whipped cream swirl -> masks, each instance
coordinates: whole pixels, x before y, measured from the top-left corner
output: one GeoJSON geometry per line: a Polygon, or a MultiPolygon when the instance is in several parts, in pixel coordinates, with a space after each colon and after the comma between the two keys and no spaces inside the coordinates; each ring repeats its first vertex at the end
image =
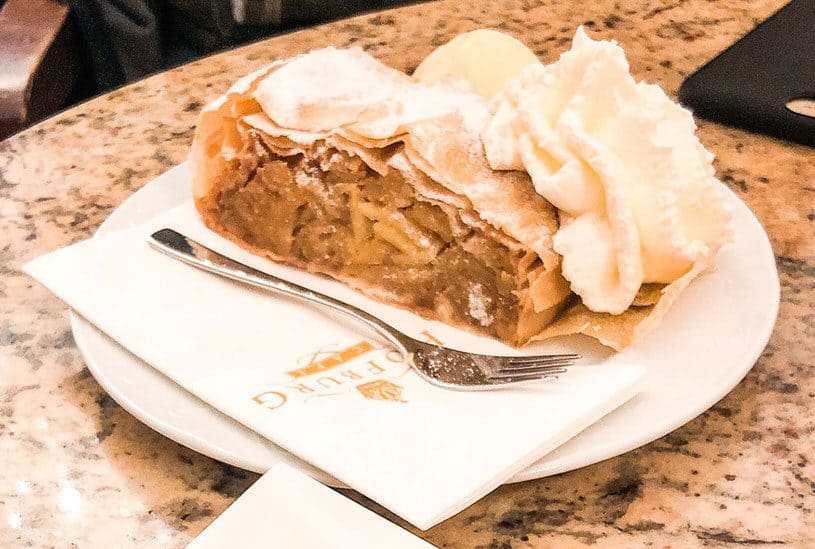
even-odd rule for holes
{"type": "Polygon", "coordinates": [[[551,65],[530,65],[493,99],[493,116],[481,136],[492,169],[527,170],[537,190],[559,210],[561,225],[553,240],[555,251],[563,257],[563,275],[588,308],[617,315],[630,307],[643,282],[671,283],[700,262],[711,262],[719,248],[730,239],[730,213],[724,201],[723,186],[715,177],[712,153],[706,150],[696,136],[692,114],[672,101],[660,87],[633,80],[623,51],[615,42],[591,40],[579,27],[570,50],[551,65]]]}

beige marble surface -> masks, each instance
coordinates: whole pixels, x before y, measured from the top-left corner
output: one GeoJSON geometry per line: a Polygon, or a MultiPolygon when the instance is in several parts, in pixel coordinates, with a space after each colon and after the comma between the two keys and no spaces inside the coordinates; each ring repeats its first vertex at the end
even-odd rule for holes
{"type": "MultiPolygon", "coordinates": [[[[191,452],[145,427],[113,402],[90,376],[74,344],[65,306],[18,271],[32,257],[87,237],[120,202],[159,173],[184,159],[198,110],[237,77],[273,59],[327,44],[359,44],[392,65],[409,70],[430,50],[458,32],[484,26],[497,27],[523,38],[547,62],[556,58],[580,23],[594,36],[619,40],[626,48],[635,74],[675,92],[682,78],[779,7],[782,0],[715,2],[709,0],[561,2],[451,0],[366,16],[270,40],[199,61],[87,102],[0,144],[0,546],[68,547],[183,546],[253,482],[255,476],[191,452]]],[[[780,315],[771,342],[746,380],[711,410],[675,432],[638,450],[567,475],[503,487],[467,510],[422,535],[431,542],[448,548],[609,545],[673,547],[741,545],[815,547],[815,151],[708,123],[701,123],[700,137],[717,155],[718,175],[750,205],[770,233],[783,285],[780,315]]]]}

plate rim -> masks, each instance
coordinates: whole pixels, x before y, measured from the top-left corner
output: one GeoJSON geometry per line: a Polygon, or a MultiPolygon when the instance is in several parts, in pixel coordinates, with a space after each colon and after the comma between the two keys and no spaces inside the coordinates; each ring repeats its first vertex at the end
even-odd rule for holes
{"type": "MultiPolygon", "coordinates": [[[[768,307],[768,321],[762,326],[761,337],[755,338],[752,349],[743,353],[745,367],[734,368],[732,375],[727,378],[727,390],[710,397],[673,422],[674,426],[648,432],[642,436],[625,439],[627,443],[615,445],[609,452],[609,444],[585,453],[583,459],[565,466],[556,462],[552,468],[534,469],[534,465],[519,472],[505,483],[513,483],[542,478],[578,469],[608,460],[648,444],[683,426],[703,414],[735,389],[757,362],[775,330],[780,304],[780,284],[774,252],[765,229],[754,213],[735,192],[722,184],[723,189],[746,210],[754,224],[760,229],[764,249],[761,255],[765,257],[775,276],[776,283],[772,288],[772,316],[768,307]]],[[[70,310],[70,325],[78,349],[89,371],[101,386],[115,402],[141,422],[162,435],[185,447],[229,465],[262,474],[270,464],[259,464],[254,460],[230,451],[182,428],[174,426],[172,422],[146,411],[107,376],[95,358],[89,338],[93,330],[127,353],[132,354],[78,314],[70,310]]],[[[119,204],[105,219],[93,234],[92,238],[110,231],[111,218],[144,190],[154,185],[161,185],[169,172],[189,170],[188,162],[184,161],[159,174],[119,204]]],[[[325,484],[341,488],[345,486],[319,469],[310,467],[307,473],[325,484]]],[[[170,380],[175,386],[186,394],[187,398],[198,402],[214,413],[234,422],[235,420],[206,403],[181,386],[170,380]]],[[[255,433],[265,443],[273,446],[284,453],[288,453],[274,443],[255,433]]],[[[639,394],[611,414],[639,399],[639,394]]],[[[251,433],[249,429],[236,422],[234,423],[251,433]]],[[[134,361],[141,362],[138,358],[132,357],[134,361]]]]}
{"type": "MultiPolygon", "coordinates": [[[[89,347],[85,330],[96,330],[113,344],[131,355],[136,362],[142,362],[127,349],[111,339],[83,317],[72,310],[70,321],[72,331],[77,346],[89,371],[104,390],[116,403],[138,420],[162,435],[185,447],[222,462],[256,472],[263,472],[255,465],[248,468],[237,464],[237,462],[249,463],[251,461],[202,439],[144,410],[133,400],[120,390],[118,385],[112,383],[110,379],[99,366],[96,360],[90,358],[89,347]],[[211,450],[205,451],[197,449],[192,441],[197,441],[211,450]],[[77,328],[83,335],[77,338],[77,328]]],[[[170,381],[186,392],[190,399],[199,401],[214,411],[230,419],[229,417],[213,408],[196,396],[167,378],[170,381]]]]}

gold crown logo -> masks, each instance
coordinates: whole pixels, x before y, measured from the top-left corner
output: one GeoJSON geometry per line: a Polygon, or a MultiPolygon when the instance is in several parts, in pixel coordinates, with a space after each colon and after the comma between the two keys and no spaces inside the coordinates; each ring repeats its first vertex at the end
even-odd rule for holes
{"type": "Polygon", "coordinates": [[[356,386],[356,388],[366,399],[373,400],[381,400],[397,402],[408,402],[402,398],[403,387],[390,381],[382,379],[367,382],[356,386]]]}

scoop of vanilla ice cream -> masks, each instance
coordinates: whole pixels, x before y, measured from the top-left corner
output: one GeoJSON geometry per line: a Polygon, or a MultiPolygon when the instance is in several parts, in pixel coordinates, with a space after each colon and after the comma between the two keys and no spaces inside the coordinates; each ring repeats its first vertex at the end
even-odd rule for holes
{"type": "Polygon", "coordinates": [[[695,124],[690,113],[672,101],[660,87],[633,80],[623,51],[615,42],[591,40],[580,27],[574,37],[572,48],[551,65],[529,65],[493,99],[493,116],[481,136],[488,159],[493,169],[525,169],[530,175],[537,191],[559,209],[561,227],[553,239],[555,251],[563,257],[563,274],[586,306],[595,311],[618,314],[629,308],[641,285],[647,282],[669,283],[683,275],[697,262],[709,260],[730,237],[730,214],[712,165],[713,155],[704,148],[695,134],[695,124]]]}
{"type": "Polygon", "coordinates": [[[412,75],[421,82],[431,83],[443,80],[465,80],[474,92],[488,98],[493,97],[511,79],[516,76],[529,64],[539,64],[537,57],[523,43],[508,35],[497,31],[486,29],[480,29],[458,35],[446,44],[439,47],[426,57],[412,75]]]}

